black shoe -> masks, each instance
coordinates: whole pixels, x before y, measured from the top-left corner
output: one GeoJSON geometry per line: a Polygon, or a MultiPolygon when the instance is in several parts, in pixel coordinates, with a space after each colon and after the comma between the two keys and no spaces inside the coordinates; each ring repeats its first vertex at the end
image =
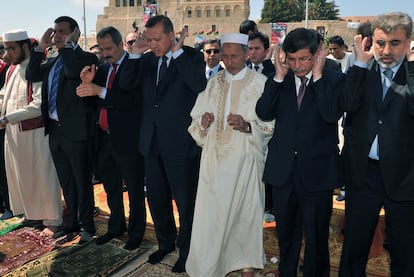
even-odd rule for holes
{"type": "Polygon", "coordinates": [[[79,244],[83,244],[92,240],[93,238],[93,234],[87,231],[82,229],[80,233],[80,239],[79,244]]]}
{"type": "Polygon", "coordinates": [[[160,249],[156,251],[149,256],[148,263],[152,264],[156,264],[160,262],[164,257],[173,251],[174,251],[174,249],[170,250],[166,250],[160,249]]]}
{"type": "Polygon", "coordinates": [[[139,248],[140,244],[141,244],[142,240],[137,240],[131,239],[127,241],[124,247],[125,250],[129,250],[129,251],[139,248]]]}
{"type": "Polygon", "coordinates": [[[79,233],[77,232],[71,232],[73,233],[68,233],[66,236],[61,239],[57,241],[56,240],[56,245],[61,245],[65,244],[74,240],[78,237],[79,233]]]}
{"type": "Polygon", "coordinates": [[[104,244],[108,242],[112,239],[122,234],[110,233],[109,232],[97,238],[95,242],[96,245],[100,245],[104,244]]]}
{"type": "Polygon", "coordinates": [[[186,260],[182,257],[179,257],[172,269],[172,272],[179,273],[185,272],[185,264],[186,260]]]}

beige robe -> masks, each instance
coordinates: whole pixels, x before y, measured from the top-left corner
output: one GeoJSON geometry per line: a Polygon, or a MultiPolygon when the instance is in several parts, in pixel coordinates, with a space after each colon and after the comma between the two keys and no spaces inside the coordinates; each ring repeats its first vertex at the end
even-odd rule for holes
{"type": "Polygon", "coordinates": [[[263,268],[265,261],[263,243],[264,186],[262,178],[267,150],[267,144],[273,133],[274,122],[263,122],[256,115],[255,110],[256,102],[263,92],[266,76],[246,68],[233,77],[224,70],[209,80],[205,91],[199,95],[191,114],[193,121],[188,130],[199,146],[203,148],[201,160],[200,173],[195,207],[195,211],[189,255],[186,264],[186,271],[191,276],[212,276],[217,277],[224,276],[229,272],[246,268],[263,268]],[[244,133],[232,129],[226,122],[229,112],[240,115],[251,124],[252,133],[244,133]],[[212,124],[206,131],[200,127],[201,117],[205,112],[212,112],[215,118],[212,124]],[[227,98],[229,89],[231,89],[231,96],[227,98]]]}
{"type": "Polygon", "coordinates": [[[41,103],[41,90],[42,82],[37,82],[32,84],[33,90],[33,101],[27,105],[27,86],[28,82],[25,79],[25,73],[28,62],[28,58],[17,66],[0,93],[1,116],[7,115],[9,122],[6,127],[5,139],[4,144],[6,173],[8,184],[11,209],[15,215],[23,214],[27,220],[43,220],[43,224],[47,226],[59,226],[62,222],[62,210],[61,191],[56,172],[51,156],[48,144],[48,136],[44,136],[44,128],[40,128],[32,130],[22,131],[19,123],[23,120],[39,116],[41,113],[40,107],[41,103]]]}

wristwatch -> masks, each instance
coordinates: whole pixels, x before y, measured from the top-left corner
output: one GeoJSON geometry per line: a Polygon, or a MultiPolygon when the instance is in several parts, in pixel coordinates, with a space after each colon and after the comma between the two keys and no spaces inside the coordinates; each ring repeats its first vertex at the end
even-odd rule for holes
{"type": "Polygon", "coordinates": [[[0,125],[6,125],[8,122],[9,124],[9,122],[6,116],[5,116],[1,118],[0,119],[0,125]]]}
{"type": "Polygon", "coordinates": [[[251,125],[248,121],[247,124],[247,128],[246,132],[249,133],[251,133],[252,132],[251,127],[251,125]]]}

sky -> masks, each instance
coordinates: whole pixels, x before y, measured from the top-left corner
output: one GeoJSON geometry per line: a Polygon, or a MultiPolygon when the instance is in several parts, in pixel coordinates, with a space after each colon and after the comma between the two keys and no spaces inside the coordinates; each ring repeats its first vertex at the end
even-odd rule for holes
{"type": "MultiPolygon", "coordinates": [[[[53,21],[58,17],[62,15],[68,15],[72,17],[77,21],[81,28],[81,32],[84,33],[83,6],[83,1],[85,1],[86,34],[90,35],[91,31],[95,31],[96,26],[95,24],[98,14],[103,14],[104,7],[108,5],[109,0],[42,0],[38,1],[28,0],[7,1],[7,8],[2,9],[2,14],[0,18],[0,35],[9,30],[16,29],[24,29],[28,31],[29,36],[39,38],[42,36],[46,29],[54,25],[53,21]]],[[[404,11],[414,18],[414,1],[409,0],[335,0],[335,3],[338,7],[340,11],[340,16],[372,16],[389,11],[404,11]]],[[[250,0],[251,10],[250,19],[255,20],[259,18],[264,4],[264,0],[250,0]]]]}

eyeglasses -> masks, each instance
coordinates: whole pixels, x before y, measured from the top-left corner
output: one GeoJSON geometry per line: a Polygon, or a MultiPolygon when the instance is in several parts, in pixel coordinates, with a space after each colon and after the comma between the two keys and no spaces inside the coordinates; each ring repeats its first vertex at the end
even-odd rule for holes
{"type": "Polygon", "coordinates": [[[391,46],[389,47],[398,47],[400,44],[406,42],[404,41],[399,40],[395,39],[397,40],[384,41],[386,40],[377,40],[375,41],[377,45],[381,48],[384,48],[385,47],[387,43],[391,46]]]}
{"type": "Polygon", "coordinates": [[[136,40],[131,40],[126,42],[128,43],[126,44],[133,45],[134,44],[136,40]]]}
{"type": "Polygon", "coordinates": [[[312,60],[313,56],[309,57],[304,57],[298,58],[286,57],[286,60],[287,62],[292,64],[297,62],[298,61],[300,63],[304,63],[312,60]]]}
{"type": "Polygon", "coordinates": [[[221,51],[218,49],[208,49],[203,51],[209,55],[213,52],[215,54],[219,53],[221,51]]]}

